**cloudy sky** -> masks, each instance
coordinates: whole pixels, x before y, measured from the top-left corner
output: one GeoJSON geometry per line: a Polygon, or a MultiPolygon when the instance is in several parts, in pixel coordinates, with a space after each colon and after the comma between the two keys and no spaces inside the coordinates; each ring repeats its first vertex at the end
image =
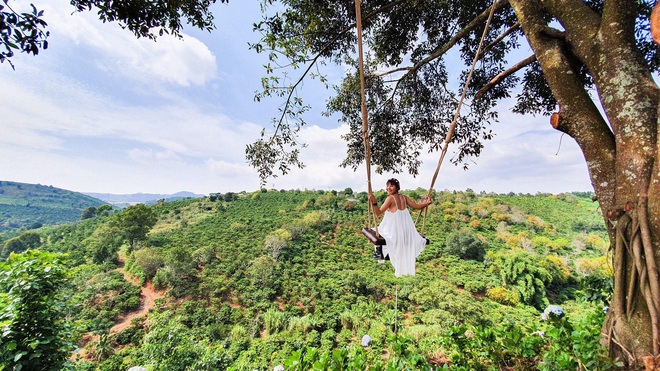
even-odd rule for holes
{"type": "MultiPolygon", "coordinates": [[[[17,55],[13,60],[15,72],[6,62],[0,66],[0,180],[43,184],[81,192],[124,193],[171,193],[189,191],[201,194],[259,189],[257,173],[244,161],[245,145],[254,141],[263,127],[270,129],[270,118],[276,115],[281,101],[254,102],[254,92],[259,89],[265,58],[247,49],[248,42],[257,42],[258,36],[252,32],[252,23],[260,19],[258,2],[232,2],[228,5],[219,4],[214,7],[217,29],[211,33],[188,29],[183,41],[162,36],[157,42],[135,37],[115,24],[102,24],[92,12],[74,14],[68,0],[48,0],[36,4],[44,10],[51,34],[49,48],[37,56],[17,55]]],[[[503,111],[493,129],[497,134],[467,172],[444,161],[435,189],[536,193],[592,190],[583,158],[574,141],[551,128],[547,117],[524,117],[503,111]]],[[[354,171],[337,166],[345,156],[346,147],[340,136],[348,130],[334,118],[321,117],[320,113],[330,92],[316,82],[305,82],[301,95],[316,108],[305,120],[311,124],[302,131],[302,138],[309,146],[300,156],[308,167],[268,181],[267,186],[279,189],[366,189],[365,169],[354,171]]],[[[437,152],[422,156],[424,164],[417,178],[402,174],[373,175],[374,189],[383,189],[385,180],[392,176],[399,177],[404,188],[428,187],[438,159],[437,152]]],[[[327,70],[331,80],[338,81],[342,73],[338,66],[327,70]]]]}

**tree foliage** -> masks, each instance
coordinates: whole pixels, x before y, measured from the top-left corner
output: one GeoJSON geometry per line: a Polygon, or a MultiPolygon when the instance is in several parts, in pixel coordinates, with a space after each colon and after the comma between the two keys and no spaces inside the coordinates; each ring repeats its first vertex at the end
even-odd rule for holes
{"type": "Polygon", "coordinates": [[[47,24],[43,19],[44,12],[31,4],[31,12],[15,12],[9,4],[9,0],[5,0],[4,5],[0,3],[0,63],[7,61],[12,68],[15,68],[11,60],[16,51],[37,55],[41,49],[47,49],[48,45],[47,39],[50,31],[46,31],[47,24]]]}
{"type": "Polygon", "coordinates": [[[155,224],[157,220],[157,218],[152,209],[143,204],[137,204],[127,208],[117,215],[117,224],[120,229],[128,241],[130,246],[134,246],[136,242],[140,241],[145,239],[147,234],[155,224]]]}
{"type": "Polygon", "coordinates": [[[2,275],[0,283],[9,300],[8,306],[0,313],[0,324],[2,328],[2,334],[0,338],[0,367],[15,370],[61,370],[68,356],[72,346],[64,317],[64,308],[60,290],[66,279],[66,271],[60,256],[50,253],[29,251],[24,254],[12,254],[6,262],[0,264],[2,275]]]}
{"type": "MultiPolygon", "coordinates": [[[[522,83],[524,88],[518,93],[513,111],[518,113],[549,114],[556,108],[557,101],[543,75],[541,67],[535,58],[528,58],[515,66],[511,63],[523,58],[517,52],[525,36],[517,18],[519,14],[506,1],[462,1],[448,2],[426,1],[375,1],[362,2],[364,41],[370,48],[366,64],[366,94],[369,117],[372,157],[378,172],[407,170],[417,175],[421,143],[429,143],[432,150],[439,150],[454,115],[460,90],[452,88],[467,78],[467,70],[463,69],[459,81],[446,70],[449,50],[456,50],[462,62],[468,67],[475,55],[490,5],[496,6],[496,11],[484,41],[487,49],[479,57],[479,63],[468,91],[469,109],[463,111],[452,141],[458,146],[453,162],[467,166],[469,158],[480,155],[484,140],[492,138],[490,127],[498,118],[496,107],[499,100],[512,97],[515,88],[522,83]],[[522,77],[515,73],[522,70],[522,77]]],[[[296,159],[299,146],[295,133],[306,123],[297,111],[305,106],[298,94],[300,81],[307,75],[320,76],[311,72],[317,65],[329,62],[346,63],[355,67],[348,71],[342,83],[335,88],[337,95],[328,102],[328,113],[339,113],[352,130],[345,137],[348,144],[348,154],[342,165],[356,168],[364,159],[360,105],[360,91],[355,56],[355,10],[353,1],[302,2],[285,0],[279,1],[263,1],[264,19],[254,26],[264,37],[251,47],[259,53],[268,53],[270,62],[266,67],[267,77],[263,79],[264,90],[257,96],[278,96],[289,97],[272,133],[263,132],[261,138],[247,149],[248,158],[261,174],[272,175],[272,168],[304,165],[296,159]],[[291,69],[299,71],[300,79],[284,79],[291,69]]],[[[634,4],[636,47],[645,55],[649,68],[656,69],[660,64],[657,51],[649,37],[647,21],[651,2],[641,1],[634,4]]],[[[587,90],[594,86],[593,72],[587,69],[583,61],[575,58],[572,62],[577,76],[587,90]]],[[[564,38],[562,31],[548,27],[548,37],[564,38]]],[[[597,13],[602,12],[603,2],[586,2],[597,13]]]]}

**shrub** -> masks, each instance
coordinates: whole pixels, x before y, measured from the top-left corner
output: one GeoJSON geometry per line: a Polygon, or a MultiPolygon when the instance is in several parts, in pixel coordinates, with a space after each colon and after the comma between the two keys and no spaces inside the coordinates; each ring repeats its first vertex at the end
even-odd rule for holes
{"type": "Polygon", "coordinates": [[[519,304],[519,300],[515,294],[509,290],[503,287],[496,287],[487,290],[486,295],[487,298],[503,305],[516,306],[519,304]]]}
{"type": "Polygon", "coordinates": [[[483,261],[487,245],[475,235],[466,229],[462,229],[459,231],[452,232],[446,239],[446,251],[451,254],[458,256],[463,259],[468,259],[472,260],[483,261]]]}
{"type": "Polygon", "coordinates": [[[520,249],[515,250],[490,254],[491,264],[491,269],[499,273],[503,286],[513,290],[521,301],[526,304],[532,305],[539,309],[543,307],[548,303],[545,297],[547,285],[552,282],[552,275],[544,268],[539,263],[538,258],[520,249]]]}
{"type": "Polygon", "coordinates": [[[146,279],[151,279],[156,273],[159,268],[163,266],[164,260],[157,249],[152,247],[147,247],[133,252],[133,257],[135,262],[142,270],[146,275],[146,279]]]}
{"type": "Polygon", "coordinates": [[[64,284],[67,273],[59,255],[32,250],[24,254],[12,254],[6,262],[0,264],[1,278],[0,282],[1,292],[6,293],[9,300],[0,315],[0,324],[2,324],[2,332],[0,340],[0,369],[19,370],[57,370],[62,369],[72,346],[68,329],[65,323],[64,307],[60,289],[64,284]]]}
{"type": "MultiPolygon", "coordinates": [[[[605,311],[599,308],[594,308],[586,312],[586,314],[571,321],[561,308],[555,306],[556,310],[560,310],[561,315],[555,315],[551,314],[547,316],[547,326],[544,333],[549,345],[542,354],[543,360],[537,367],[543,371],[557,370],[582,369],[607,370],[622,366],[614,364],[607,354],[607,349],[598,342],[601,337],[601,330],[605,315],[605,311]]],[[[549,306],[545,313],[548,313],[549,306]]]]}
{"type": "Polygon", "coordinates": [[[327,212],[321,211],[314,211],[307,214],[303,217],[303,223],[311,227],[317,227],[325,223],[329,218],[329,216],[327,212]]]}
{"type": "Polygon", "coordinates": [[[554,240],[550,246],[549,247],[551,251],[557,251],[567,249],[571,244],[569,240],[565,238],[559,238],[555,240],[554,240]]]}

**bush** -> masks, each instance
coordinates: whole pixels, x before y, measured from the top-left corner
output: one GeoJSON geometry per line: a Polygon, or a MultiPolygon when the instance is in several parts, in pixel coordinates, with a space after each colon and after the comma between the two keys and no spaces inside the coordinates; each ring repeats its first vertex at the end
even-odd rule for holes
{"type": "Polygon", "coordinates": [[[519,304],[519,301],[515,294],[509,290],[503,287],[492,288],[487,290],[486,295],[487,298],[503,305],[516,306],[519,304]]]}
{"type": "Polygon", "coordinates": [[[499,274],[503,285],[516,293],[517,296],[523,303],[535,306],[538,309],[542,308],[547,305],[546,292],[546,286],[552,282],[552,275],[544,268],[540,264],[538,257],[532,255],[520,249],[515,250],[489,254],[489,260],[491,260],[491,268],[499,274]]]}
{"type": "Polygon", "coordinates": [[[32,250],[25,254],[12,254],[6,262],[0,264],[0,292],[6,293],[8,300],[0,316],[0,324],[2,324],[2,332],[0,340],[0,369],[17,370],[61,370],[72,346],[68,329],[65,323],[65,308],[60,289],[64,284],[67,273],[59,255],[32,250]]]}
{"type": "Polygon", "coordinates": [[[468,259],[472,260],[483,261],[487,245],[476,236],[465,229],[461,229],[460,231],[452,232],[446,239],[446,251],[451,254],[459,257],[463,259],[468,259]]]}
{"type": "Polygon", "coordinates": [[[548,346],[543,353],[543,361],[537,366],[542,371],[578,369],[584,369],[603,370],[614,369],[621,366],[615,364],[607,355],[607,349],[598,342],[601,337],[601,330],[605,315],[605,310],[594,308],[586,312],[586,314],[571,321],[561,308],[554,306],[550,306],[556,308],[551,311],[561,313],[560,315],[548,314],[550,307],[545,311],[547,324],[544,334],[548,342],[548,346]]]}
{"type": "Polygon", "coordinates": [[[157,249],[152,247],[147,247],[133,252],[133,257],[135,262],[142,270],[145,274],[147,279],[153,278],[159,268],[163,266],[164,260],[157,249]]]}

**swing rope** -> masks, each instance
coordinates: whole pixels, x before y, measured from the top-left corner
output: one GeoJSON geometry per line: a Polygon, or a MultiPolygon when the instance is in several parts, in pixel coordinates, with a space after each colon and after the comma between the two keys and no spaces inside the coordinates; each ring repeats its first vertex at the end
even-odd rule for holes
{"type": "MultiPolygon", "coordinates": [[[[367,177],[368,193],[372,194],[371,173],[371,152],[369,135],[368,130],[368,118],[365,93],[365,83],[362,38],[362,30],[360,0],[355,0],[357,29],[357,35],[359,59],[360,92],[361,96],[361,107],[363,134],[363,139],[365,151],[365,158],[367,177]]],[[[467,93],[477,62],[480,58],[482,48],[487,32],[495,11],[495,4],[497,0],[493,0],[487,21],[485,26],[467,78],[452,122],[447,132],[439,160],[428,191],[427,196],[430,199],[432,191],[435,185],[441,166],[446,154],[456,128],[461,109],[467,93]]],[[[373,220],[375,228],[376,236],[379,236],[377,227],[376,216],[372,209],[372,205],[369,201],[368,212],[368,218],[370,222],[369,214],[373,214],[373,220]]],[[[424,235],[425,224],[428,212],[428,208],[424,208],[423,221],[420,234],[424,235]]],[[[422,212],[421,209],[414,224],[416,225],[422,212]]]]}
{"type": "MultiPolygon", "coordinates": [[[[364,67],[363,56],[361,13],[360,0],[355,0],[357,27],[357,35],[359,59],[359,72],[360,82],[361,104],[362,123],[363,135],[363,140],[365,151],[365,157],[367,177],[368,194],[372,194],[371,173],[371,152],[368,128],[368,116],[366,104],[364,67]]],[[[373,223],[376,234],[378,237],[378,226],[375,213],[372,204],[368,200],[368,223],[371,222],[370,214],[373,216],[373,223]]]]}
{"type": "MultiPolygon", "coordinates": [[[[497,0],[493,0],[488,18],[485,25],[479,44],[472,63],[470,71],[466,80],[464,86],[453,120],[448,130],[437,166],[428,191],[427,196],[430,200],[431,195],[443,161],[447,152],[448,147],[451,141],[456,128],[461,109],[471,82],[472,76],[477,63],[480,58],[482,48],[487,32],[495,11],[495,4],[497,0]]],[[[423,221],[420,234],[424,235],[426,219],[428,212],[428,208],[425,208],[423,221]]],[[[416,225],[422,212],[421,210],[416,221],[416,225]]]]}
{"type": "Polygon", "coordinates": [[[395,294],[395,323],[394,330],[395,334],[398,334],[398,283],[396,283],[395,294]]]}

